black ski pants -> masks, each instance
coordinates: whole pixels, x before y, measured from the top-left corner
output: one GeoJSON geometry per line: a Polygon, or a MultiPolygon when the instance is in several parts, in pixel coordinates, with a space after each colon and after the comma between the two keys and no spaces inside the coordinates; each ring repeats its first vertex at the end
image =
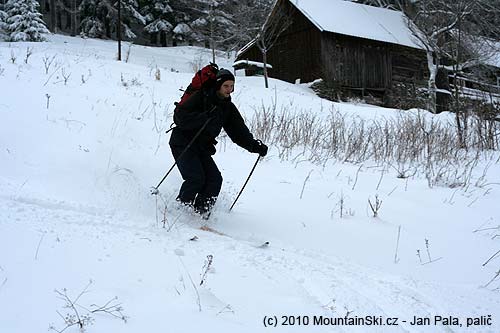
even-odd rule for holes
{"type": "Polygon", "coordinates": [[[179,158],[180,155],[185,148],[181,146],[171,146],[172,153],[177,163],[178,168],[184,181],[180,189],[177,199],[185,204],[192,205],[198,213],[203,213],[209,210],[215,202],[220,192],[222,184],[222,176],[215,162],[209,153],[200,151],[195,147],[191,147],[179,158]]]}

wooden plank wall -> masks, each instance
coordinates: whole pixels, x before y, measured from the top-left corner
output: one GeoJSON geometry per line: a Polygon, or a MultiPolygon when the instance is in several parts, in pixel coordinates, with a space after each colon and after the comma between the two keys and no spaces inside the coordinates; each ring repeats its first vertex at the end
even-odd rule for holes
{"type": "Polygon", "coordinates": [[[426,57],[425,51],[410,48],[398,45],[391,44],[390,50],[392,62],[392,80],[400,82],[411,82],[419,84],[426,80],[426,76],[428,76],[426,57]]]}
{"type": "Polygon", "coordinates": [[[323,71],[325,80],[333,80],[342,86],[352,88],[384,90],[390,86],[391,76],[390,56],[388,50],[387,44],[381,43],[360,38],[324,32],[322,38],[322,53],[321,57],[323,65],[323,71]]]}
{"type": "MultiPolygon", "coordinates": [[[[267,60],[273,67],[269,72],[270,76],[293,83],[299,78],[302,82],[309,82],[321,77],[321,64],[320,60],[321,48],[321,33],[309,20],[287,2],[282,0],[281,6],[287,6],[284,10],[291,13],[292,25],[280,35],[279,39],[267,53],[267,60]]],[[[250,60],[262,62],[262,55],[257,46],[253,46],[239,55],[237,60],[250,60]]]]}

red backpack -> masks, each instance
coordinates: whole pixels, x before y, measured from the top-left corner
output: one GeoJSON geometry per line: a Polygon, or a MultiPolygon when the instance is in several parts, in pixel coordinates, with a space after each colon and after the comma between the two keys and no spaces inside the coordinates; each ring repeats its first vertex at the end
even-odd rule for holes
{"type": "Polygon", "coordinates": [[[176,106],[181,105],[195,92],[199,90],[205,90],[211,88],[215,86],[217,72],[219,70],[217,65],[213,63],[210,63],[197,72],[192,79],[191,83],[187,87],[182,96],[180,101],[174,103],[176,106]]]}

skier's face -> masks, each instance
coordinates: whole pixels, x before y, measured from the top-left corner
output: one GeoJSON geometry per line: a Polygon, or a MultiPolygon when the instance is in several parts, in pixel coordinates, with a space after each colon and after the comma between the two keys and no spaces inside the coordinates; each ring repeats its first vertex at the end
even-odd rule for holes
{"type": "Polygon", "coordinates": [[[228,98],[230,95],[234,90],[234,81],[230,80],[228,80],[224,82],[223,83],[218,91],[218,92],[221,97],[228,98]]]}

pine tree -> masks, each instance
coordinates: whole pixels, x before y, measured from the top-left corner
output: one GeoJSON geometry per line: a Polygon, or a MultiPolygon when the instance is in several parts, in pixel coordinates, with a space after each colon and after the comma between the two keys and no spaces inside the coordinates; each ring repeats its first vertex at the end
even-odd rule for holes
{"type": "Polygon", "coordinates": [[[0,38],[1,40],[3,36],[6,32],[6,24],[7,14],[3,11],[3,7],[4,6],[0,7],[0,38]]]}
{"type": "Polygon", "coordinates": [[[170,4],[173,10],[173,21],[174,29],[172,30],[174,41],[193,41],[199,43],[203,43],[208,47],[213,47],[220,49],[233,50],[245,45],[248,41],[256,36],[265,19],[274,0],[170,0],[170,4]]]}
{"type": "Polygon", "coordinates": [[[174,22],[173,10],[170,4],[170,0],[151,0],[146,6],[142,8],[141,12],[143,13],[146,20],[149,24],[145,26],[144,30],[156,37],[158,35],[162,36],[162,43],[165,47],[166,42],[165,38],[166,34],[171,32],[173,28],[172,22],[174,22]]]}
{"type": "Polygon", "coordinates": [[[38,10],[39,5],[36,0],[9,0],[5,6],[5,12],[7,16],[6,22],[4,26],[11,41],[44,41],[43,33],[49,33],[49,32],[42,18],[42,16],[38,10]]]}
{"type": "MultiPolygon", "coordinates": [[[[113,33],[116,33],[118,16],[117,11],[117,0],[83,0],[79,7],[82,16],[81,27],[81,34],[88,37],[105,38],[103,37],[112,38],[113,33]]],[[[121,0],[122,32],[124,38],[132,39],[137,36],[130,27],[131,22],[134,22],[140,26],[144,26],[146,22],[144,16],[138,11],[138,4],[136,0],[121,0]]]]}
{"type": "MultiPolygon", "coordinates": [[[[132,30],[129,25],[133,22],[141,26],[146,25],[146,20],[144,16],[139,12],[139,6],[137,0],[121,0],[122,14],[122,30],[125,37],[131,39],[135,38],[136,34],[132,30]]],[[[113,16],[113,21],[116,28],[116,16],[113,16]]],[[[115,1],[113,5],[116,11],[117,5],[117,1],[115,1]]]]}
{"type": "Polygon", "coordinates": [[[180,43],[192,40],[193,31],[190,26],[189,23],[193,21],[193,17],[197,17],[197,15],[193,15],[193,8],[192,4],[190,0],[176,0],[170,4],[173,10],[173,22],[174,27],[172,31],[173,42],[175,46],[178,42],[180,43]]]}
{"type": "Polygon", "coordinates": [[[106,34],[105,23],[105,19],[107,12],[106,8],[102,6],[101,1],[97,0],[83,0],[79,7],[82,19],[80,24],[81,30],[81,35],[88,37],[95,38],[103,38],[106,34]]]}
{"type": "Polygon", "coordinates": [[[207,2],[203,1],[198,2],[200,6],[194,8],[199,12],[199,17],[190,24],[190,25],[194,32],[194,37],[200,42],[204,42],[206,46],[212,48],[213,57],[212,61],[215,62],[215,50],[226,46],[232,37],[232,32],[235,27],[232,17],[228,12],[228,6],[229,1],[225,0],[212,0],[207,2]]]}

